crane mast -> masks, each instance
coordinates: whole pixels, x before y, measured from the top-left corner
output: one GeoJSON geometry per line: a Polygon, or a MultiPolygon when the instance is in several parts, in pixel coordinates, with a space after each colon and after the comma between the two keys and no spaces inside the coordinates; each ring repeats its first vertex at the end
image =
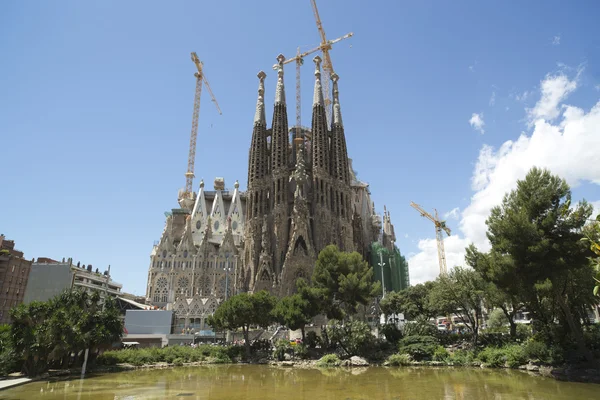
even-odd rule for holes
{"type": "Polygon", "coordinates": [[[331,124],[331,94],[329,89],[330,81],[330,77],[333,75],[334,71],[329,52],[331,48],[332,43],[328,41],[321,21],[316,3],[316,0],[311,0],[311,3],[316,23],[321,39],[321,48],[323,56],[322,73],[322,80],[323,88],[325,93],[324,100],[326,113],[327,123],[331,124]]]}
{"type": "MultiPolygon", "coordinates": [[[[304,63],[303,58],[320,50],[323,51],[323,46],[322,44],[317,47],[301,53],[298,47],[296,56],[285,60],[283,63],[284,65],[292,62],[296,62],[296,129],[297,137],[300,137],[301,125],[301,67],[304,63]]],[[[330,41],[327,41],[326,46],[330,49],[332,45],[349,38],[353,36],[352,31],[350,33],[330,41]]],[[[331,112],[330,107],[326,107],[326,112],[330,113],[331,112]]],[[[276,63],[273,67],[275,70],[280,66],[276,63]]],[[[328,94],[327,90],[326,94],[328,94]]]]}
{"type": "Polygon", "coordinates": [[[437,210],[434,209],[435,216],[433,216],[427,212],[419,205],[411,201],[410,205],[418,211],[422,216],[427,218],[434,223],[436,232],[436,236],[438,255],[440,271],[440,275],[447,275],[447,266],[444,245],[443,241],[444,237],[443,236],[442,231],[446,232],[449,237],[451,235],[451,231],[446,225],[445,221],[440,220],[438,214],[437,210]]]}
{"type": "Polygon", "coordinates": [[[204,84],[220,115],[223,115],[215,97],[205,76],[203,69],[203,62],[200,61],[196,53],[192,51],[191,58],[197,69],[194,75],[196,78],[196,85],[192,121],[188,158],[187,172],[185,173],[186,183],[183,193],[180,193],[179,200],[181,206],[188,209],[193,206],[194,199],[193,184],[198,127],[200,108],[201,93],[203,84],[204,84]]]}

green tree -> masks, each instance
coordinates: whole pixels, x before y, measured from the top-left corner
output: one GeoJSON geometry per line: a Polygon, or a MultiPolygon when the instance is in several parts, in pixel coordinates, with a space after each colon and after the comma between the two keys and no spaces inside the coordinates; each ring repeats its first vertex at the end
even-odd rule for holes
{"type": "Polygon", "coordinates": [[[430,301],[438,307],[441,313],[449,314],[453,314],[458,317],[473,334],[473,344],[477,345],[480,324],[482,313],[482,307],[485,296],[486,283],[478,272],[473,270],[460,267],[455,267],[446,275],[442,275],[438,278],[435,286],[430,295],[430,301]]]}
{"type": "Polygon", "coordinates": [[[259,326],[265,328],[276,320],[273,315],[273,309],[277,303],[277,299],[266,291],[263,290],[252,294],[246,293],[241,293],[233,296],[219,305],[214,314],[207,319],[208,324],[217,329],[235,330],[241,328],[245,342],[246,355],[250,357],[250,349],[249,330],[252,325],[259,326]]]}
{"type": "Polygon", "coordinates": [[[465,259],[467,264],[479,273],[489,283],[486,289],[485,301],[488,308],[498,308],[503,312],[510,327],[510,334],[512,338],[516,338],[517,332],[516,315],[524,309],[524,304],[521,300],[525,291],[531,291],[531,288],[524,287],[518,279],[516,273],[500,275],[496,272],[502,268],[502,264],[510,262],[510,256],[479,252],[472,243],[466,250],[466,254],[465,259]]]}
{"type": "Polygon", "coordinates": [[[419,316],[423,316],[428,319],[436,316],[437,311],[429,299],[429,295],[435,285],[435,282],[429,281],[422,284],[418,284],[397,292],[391,292],[387,293],[385,298],[380,303],[380,307],[385,315],[403,313],[406,320],[414,320],[419,316]]]}
{"type": "Polygon", "coordinates": [[[594,285],[593,294],[596,296],[600,296],[600,214],[598,214],[593,222],[587,225],[583,230],[584,237],[583,241],[589,243],[590,249],[596,256],[590,257],[591,264],[594,270],[594,277],[593,275],[594,285]]]}
{"type": "Polygon", "coordinates": [[[322,309],[330,319],[341,319],[357,313],[358,304],[367,305],[373,297],[381,292],[381,286],[379,282],[373,282],[373,270],[357,251],[350,253],[340,251],[336,245],[329,245],[322,250],[318,257],[312,277],[312,285],[320,295],[322,309]]]}
{"type": "Polygon", "coordinates": [[[92,355],[98,347],[120,341],[123,330],[122,324],[114,301],[108,298],[103,305],[98,291],[91,294],[83,291],[75,290],[65,292],[47,302],[33,302],[27,305],[22,304],[11,310],[12,323],[11,328],[12,341],[17,355],[22,363],[22,371],[29,375],[36,375],[53,365],[62,366],[68,366],[70,353],[78,354],[86,349],[92,350],[92,355]]]}
{"type": "Polygon", "coordinates": [[[548,317],[543,315],[543,306],[554,301],[558,307],[560,320],[564,321],[580,352],[588,361],[593,362],[593,356],[586,348],[580,323],[582,305],[574,301],[577,291],[581,291],[581,271],[589,270],[590,266],[587,258],[590,254],[581,241],[583,228],[592,211],[590,205],[585,202],[580,203],[576,208],[571,208],[571,190],[565,181],[545,170],[533,168],[524,179],[517,182],[517,188],[506,195],[501,205],[492,209],[491,214],[486,223],[488,227],[488,238],[492,246],[491,254],[496,260],[494,267],[494,280],[499,288],[506,290],[517,283],[530,290],[519,290],[528,309],[537,317],[544,318],[549,326],[548,317]]]}
{"type": "Polygon", "coordinates": [[[311,288],[304,279],[300,278],[296,283],[297,287],[297,293],[279,300],[273,312],[275,319],[292,330],[300,329],[302,333],[302,340],[305,341],[305,326],[316,316],[321,312],[321,305],[324,301],[322,296],[323,292],[312,287],[311,288]]]}

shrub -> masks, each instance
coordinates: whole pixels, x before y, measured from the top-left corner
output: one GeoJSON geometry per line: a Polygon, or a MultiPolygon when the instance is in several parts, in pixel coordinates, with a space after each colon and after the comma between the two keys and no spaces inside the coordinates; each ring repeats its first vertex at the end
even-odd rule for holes
{"type": "Polygon", "coordinates": [[[442,346],[437,346],[433,354],[433,360],[436,361],[447,361],[449,357],[449,354],[447,350],[442,346]]]}
{"type": "Polygon", "coordinates": [[[284,360],[285,354],[291,352],[292,350],[289,340],[285,339],[279,339],[275,344],[275,348],[273,351],[273,358],[278,359],[276,360],[282,361],[284,360]]]}
{"type": "Polygon", "coordinates": [[[367,356],[373,351],[375,343],[375,337],[371,334],[371,330],[368,324],[362,321],[356,320],[351,320],[343,323],[339,321],[333,321],[327,326],[326,331],[328,337],[332,344],[338,345],[350,356],[354,355],[367,356]]]}
{"type": "Polygon", "coordinates": [[[533,361],[540,361],[545,362],[549,361],[550,353],[548,347],[545,343],[533,340],[528,340],[525,344],[523,348],[523,352],[526,359],[533,361]]]}
{"type": "Polygon", "coordinates": [[[184,360],[181,358],[179,357],[173,360],[173,364],[176,366],[182,366],[184,364],[184,360]]]}
{"type": "Polygon", "coordinates": [[[399,330],[395,324],[386,324],[381,327],[380,332],[384,335],[386,340],[391,343],[393,344],[397,344],[400,339],[401,341],[402,337],[402,331],[399,330]]]}
{"type": "Polygon", "coordinates": [[[306,333],[305,338],[305,343],[307,347],[312,349],[316,348],[317,344],[319,344],[320,339],[316,332],[312,331],[310,331],[306,333]]]}
{"type": "Polygon", "coordinates": [[[306,345],[302,343],[293,347],[293,352],[295,357],[302,359],[304,359],[308,358],[308,349],[306,345]]]}
{"type": "Polygon", "coordinates": [[[412,357],[408,354],[401,354],[397,353],[389,356],[384,364],[384,365],[389,366],[404,366],[409,365],[413,361],[412,357]]]}
{"type": "Polygon", "coordinates": [[[527,363],[527,358],[524,353],[523,346],[519,345],[508,345],[503,348],[504,353],[506,362],[510,368],[515,368],[526,363],[527,363]]]}
{"type": "Polygon", "coordinates": [[[488,366],[493,367],[499,367],[503,366],[505,362],[503,353],[502,349],[495,347],[487,347],[478,353],[477,358],[488,366]]]}
{"type": "Polygon", "coordinates": [[[399,345],[399,353],[405,353],[410,355],[417,361],[428,359],[432,357],[438,345],[438,342],[436,338],[431,336],[409,336],[400,340],[399,345]]]}
{"type": "Polygon", "coordinates": [[[317,366],[320,367],[329,367],[338,366],[341,364],[341,360],[339,358],[336,354],[327,354],[317,361],[317,366]]]}
{"type": "Polygon", "coordinates": [[[454,365],[466,366],[471,364],[475,358],[473,351],[461,350],[457,350],[450,354],[448,360],[447,358],[447,363],[450,363],[454,365]]]}

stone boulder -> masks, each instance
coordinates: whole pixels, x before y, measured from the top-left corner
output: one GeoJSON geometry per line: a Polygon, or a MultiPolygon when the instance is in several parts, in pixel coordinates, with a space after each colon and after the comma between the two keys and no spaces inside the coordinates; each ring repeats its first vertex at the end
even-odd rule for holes
{"type": "Polygon", "coordinates": [[[351,366],[369,366],[369,365],[368,361],[361,357],[356,356],[352,356],[349,361],[350,361],[349,364],[351,366]]]}

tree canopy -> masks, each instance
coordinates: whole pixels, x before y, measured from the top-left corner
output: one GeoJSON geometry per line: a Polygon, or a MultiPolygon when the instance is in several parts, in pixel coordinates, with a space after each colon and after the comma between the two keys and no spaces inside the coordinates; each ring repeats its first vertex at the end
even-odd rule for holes
{"type": "Polygon", "coordinates": [[[312,277],[312,286],[321,292],[323,301],[322,308],[329,319],[340,319],[356,313],[359,304],[367,305],[373,297],[381,292],[381,284],[373,281],[373,270],[358,252],[341,252],[336,245],[328,245],[319,254],[312,277]]]}

